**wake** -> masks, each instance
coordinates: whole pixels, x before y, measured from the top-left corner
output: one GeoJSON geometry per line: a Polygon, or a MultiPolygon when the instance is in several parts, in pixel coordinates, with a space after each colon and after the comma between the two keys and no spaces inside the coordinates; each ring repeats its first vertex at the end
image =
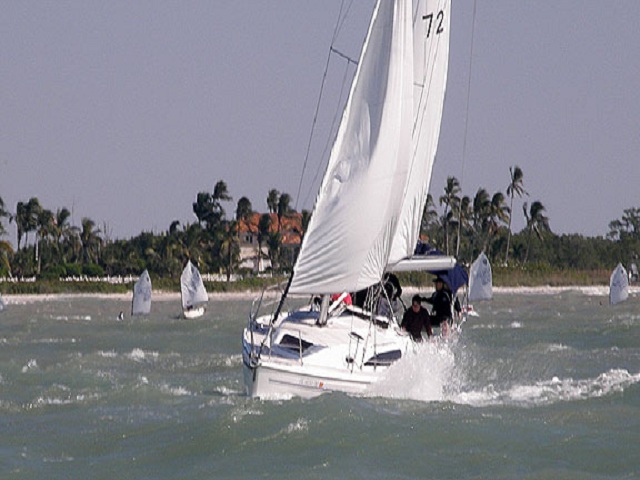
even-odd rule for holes
{"type": "Polygon", "coordinates": [[[487,383],[483,385],[482,379],[469,382],[460,364],[461,347],[456,340],[437,340],[414,346],[412,350],[405,353],[402,358],[388,369],[378,382],[370,386],[365,395],[396,399],[412,400],[426,402],[447,402],[475,407],[507,406],[530,407],[547,405],[562,402],[582,401],[622,392],[631,386],[640,383],[640,373],[631,374],[627,369],[610,369],[594,377],[581,379],[552,377],[548,379],[505,385],[501,386],[499,378],[486,379],[487,383]]]}
{"type": "Polygon", "coordinates": [[[540,381],[529,384],[516,385],[503,389],[496,389],[492,383],[478,390],[453,394],[449,400],[455,403],[479,407],[496,406],[512,406],[531,407],[566,402],[585,400],[602,397],[615,393],[623,392],[627,388],[640,382],[640,373],[630,374],[626,369],[612,369],[593,378],[579,379],[554,377],[549,380],[540,381]]]}

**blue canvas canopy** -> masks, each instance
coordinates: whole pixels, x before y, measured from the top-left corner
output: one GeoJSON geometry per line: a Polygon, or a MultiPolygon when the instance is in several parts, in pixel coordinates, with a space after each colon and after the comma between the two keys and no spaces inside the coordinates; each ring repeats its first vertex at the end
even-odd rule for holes
{"type": "MultiPolygon", "coordinates": [[[[447,270],[429,271],[429,272],[442,278],[449,287],[454,295],[455,295],[460,287],[464,285],[468,285],[469,278],[467,273],[461,265],[457,264],[452,268],[447,270]]],[[[414,253],[417,255],[445,255],[437,249],[432,248],[426,243],[420,242],[419,240],[414,253]]]]}
{"type": "Polygon", "coordinates": [[[442,278],[449,287],[454,295],[456,294],[459,288],[463,286],[468,284],[468,275],[464,268],[457,264],[452,268],[453,269],[438,271],[429,272],[436,275],[442,278]]]}

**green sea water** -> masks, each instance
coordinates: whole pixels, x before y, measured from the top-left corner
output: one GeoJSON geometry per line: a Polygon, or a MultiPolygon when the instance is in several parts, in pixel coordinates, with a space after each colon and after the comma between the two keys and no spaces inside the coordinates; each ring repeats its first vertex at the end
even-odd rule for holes
{"type": "Polygon", "coordinates": [[[468,319],[457,342],[423,345],[389,370],[384,380],[363,397],[329,394],[311,400],[289,399],[262,401],[245,397],[242,381],[241,336],[250,308],[250,301],[213,299],[205,316],[196,320],[179,319],[179,301],[154,301],[151,316],[117,319],[118,311],[128,311],[129,303],[121,299],[54,296],[43,301],[23,301],[13,296],[0,316],[0,479],[229,479],[262,478],[294,479],[347,478],[372,479],[623,479],[640,478],[640,298],[633,294],[628,301],[610,308],[603,296],[574,292],[500,293],[490,302],[474,305],[480,316],[468,319]]]}

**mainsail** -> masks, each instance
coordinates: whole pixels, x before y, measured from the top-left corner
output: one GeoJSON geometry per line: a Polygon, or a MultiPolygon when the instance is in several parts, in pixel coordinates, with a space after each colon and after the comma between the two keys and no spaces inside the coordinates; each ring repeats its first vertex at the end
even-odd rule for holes
{"type": "Polygon", "coordinates": [[[379,282],[388,266],[411,254],[416,243],[438,139],[448,63],[450,2],[442,0],[412,1],[381,1],[376,5],[347,103],[309,225],[295,266],[290,288],[290,293],[328,293],[359,290],[379,282]]]}
{"type": "Polygon", "coordinates": [[[611,305],[624,301],[628,298],[628,293],[629,281],[627,271],[620,262],[618,264],[612,273],[610,279],[610,286],[609,299],[611,305]]]}
{"type": "Polygon", "coordinates": [[[0,296],[0,312],[2,312],[5,308],[5,306],[2,296],[0,296]]]}
{"type": "Polygon", "coordinates": [[[469,290],[469,301],[488,300],[492,298],[492,270],[489,261],[484,252],[482,252],[472,264],[470,269],[469,290]]]}
{"type": "Polygon", "coordinates": [[[150,313],[151,307],[151,299],[152,287],[150,277],[148,272],[146,269],[140,276],[140,278],[135,282],[133,292],[132,308],[131,315],[145,315],[150,313]]]}
{"type": "Polygon", "coordinates": [[[181,275],[181,296],[183,309],[191,308],[207,302],[209,298],[199,271],[189,260],[181,275]]]}
{"type": "Polygon", "coordinates": [[[426,202],[438,144],[447,79],[449,50],[450,0],[414,1],[413,6],[413,55],[414,61],[412,147],[407,188],[405,193],[398,226],[393,239],[392,248],[387,264],[395,264],[413,253],[417,243],[424,209],[426,202]]]}

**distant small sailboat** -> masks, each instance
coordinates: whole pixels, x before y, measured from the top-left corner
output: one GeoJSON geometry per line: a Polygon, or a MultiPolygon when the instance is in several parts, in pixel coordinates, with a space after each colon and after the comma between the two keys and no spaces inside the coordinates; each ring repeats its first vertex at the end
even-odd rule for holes
{"type": "Polygon", "coordinates": [[[628,296],[629,278],[626,270],[620,262],[618,264],[612,273],[610,279],[610,287],[609,296],[610,304],[613,305],[626,300],[628,296]]]}
{"type": "Polygon", "coordinates": [[[205,306],[209,299],[199,270],[189,260],[182,273],[181,278],[181,295],[183,314],[185,318],[196,318],[202,316],[205,311],[205,306]]]}
{"type": "Polygon", "coordinates": [[[490,263],[484,252],[482,252],[471,265],[469,284],[469,301],[473,301],[490,300],[492,297],[492,271],[490,263]]]}
{"type": "Polygon", "coordinates": [[[5,311],[5,304],[3,299],[1,295],[0,296],[0,311],[1,313],[4,309],[5,311]]]}
{"type": "Polygon", "coordinates": [[[132,308],[131,315],[149,315],[151,308],[151,300],[152,286],[149,274],[146,269],[140,276],[140,278],[135,282],[133,292],[132,308]]]}

